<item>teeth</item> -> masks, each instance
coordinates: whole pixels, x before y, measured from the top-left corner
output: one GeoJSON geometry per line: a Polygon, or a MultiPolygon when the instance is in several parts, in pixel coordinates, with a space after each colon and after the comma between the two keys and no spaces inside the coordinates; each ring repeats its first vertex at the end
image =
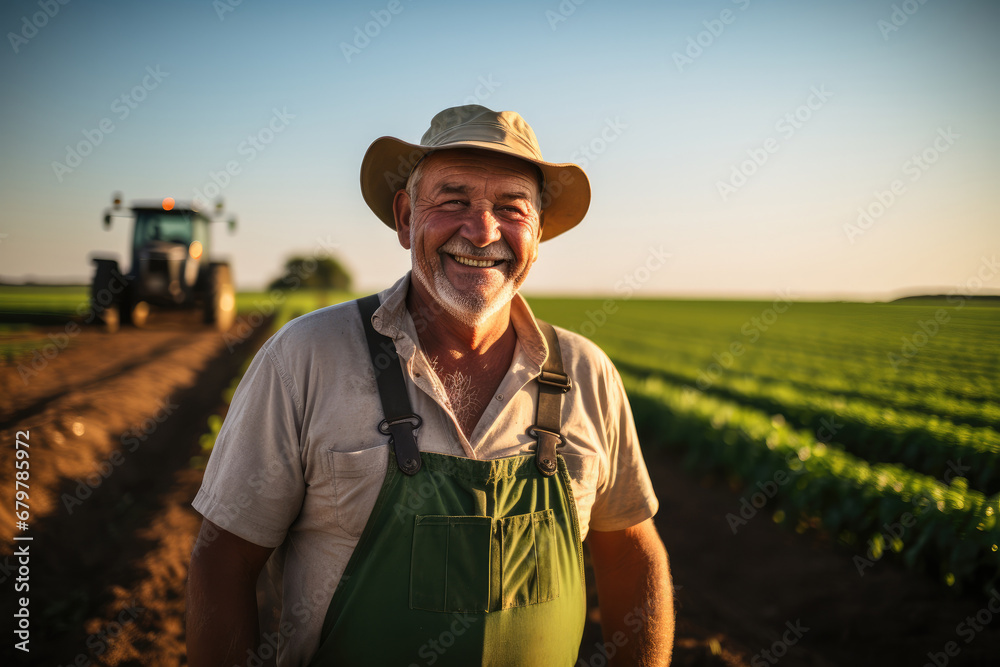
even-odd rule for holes
{"type": "Polygon", "coordinates": [[[452,255],[453,259],[459,263],[467,266],[483,268],[494,266],[497,262],[497,260],[478,260],[452,255]]]}

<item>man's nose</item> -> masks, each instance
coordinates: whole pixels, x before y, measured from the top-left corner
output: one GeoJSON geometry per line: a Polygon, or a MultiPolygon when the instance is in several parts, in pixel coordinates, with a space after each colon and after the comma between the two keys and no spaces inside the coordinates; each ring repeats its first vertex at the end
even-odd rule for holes
{"type": "Polygon", "coordinates": [[[494,213],[492,203],[487,204],[477,203],[470,208],[469,215],[463,230],[463,235],[472,243],[478,247],[485,247],[501,239],[499,220],[494,213]]]}

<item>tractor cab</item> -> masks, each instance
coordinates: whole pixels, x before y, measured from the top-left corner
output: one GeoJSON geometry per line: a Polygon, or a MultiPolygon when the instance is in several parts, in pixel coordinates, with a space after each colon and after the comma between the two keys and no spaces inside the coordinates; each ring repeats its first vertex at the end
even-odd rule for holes
{"type": "Polygon", "coordinates": [[[134,285],[138,295],[145,300],[162,305],[182,304],[196,287],[201,269],[210,252],[209,227],[210,221],[205,215],[194,209],[176,207],[169,210],[140,206],[132,206],[135,222],[132,247],[132,267],[139,267],[134,272],[139,281],[134,285]]]}
{"type": "MultiPolygon", "coordinates": [[[[164,308],[203,308],[206,322],[224,330],[231,325],[235,312],[235,300],[229,263],[211,260],[211,244],[210,227],[222,213],[221,202],[216,205],[216,216],[211,217],[194,204],[184,204],[168,198],[161,201],[134,201],[129,209],[134,223],[131,247],[131,269],[126,273],[120,270],[116,260],[95,257],[96,269],[92,289],[92,304],[110,329],[116,329],[119,322],[142,325],[151,307],[164,308]],[[112,295],[116,275],[124,287],[112,295]]],[[[104,215],[104,227],[110,228],[113,217],[127,215],[113,212],[121,209],[121,195],[115,195],[113,208],[104,215]]],[[[229,218],[229,228],[235,229],[235,218],[229,218]]]]}

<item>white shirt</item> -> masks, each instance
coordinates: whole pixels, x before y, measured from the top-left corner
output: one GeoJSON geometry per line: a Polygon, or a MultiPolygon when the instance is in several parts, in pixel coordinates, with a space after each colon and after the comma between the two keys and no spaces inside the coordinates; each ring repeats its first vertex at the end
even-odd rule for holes
{"type": "MultiPolygon", "coordinates": [[[[328,604],[369,517],[383,481],[388,460],[387,437],[376,429],[383,412],[357,303],[347,302],[312,312],[287,324],[259,350],[239,385],[215,445],[193,506],[213,523],[246,540],[267,547],[277,547],[260,579],[261,596],[268,592],[280,606],[280,625],[262,609],[262,632],[273,626],[284,639],[278,663],[281,667],[306,664],[317,648],[328,604]]],[[[574,383],[562,402],[562,453],[569,469],[583,540],[591,529],[610,532],[633,526],[653,516],[658,507],[640,450],[631,412],[619,375],[607,356],[586,338],[557,327],[565,371],[574,383]]],[[[380,294],[382,304],[372,319],[376,330],[394,339],[413,409],[424,420],[416,435],[420,450],[479,459],[488,459],[527,454],[536,442],[526,431],[535,422],[538,391],[536,381],[548,350],[527,303],[517,294],[511,303],[511,319],[517,338],[513,361],[469,439],[465,436],[449,406],[448,394],[420,347],[416,329],[405,303],[410,274],[380,294]]],[[[260,653],[268,655],[265,641],[260,653]]]]}

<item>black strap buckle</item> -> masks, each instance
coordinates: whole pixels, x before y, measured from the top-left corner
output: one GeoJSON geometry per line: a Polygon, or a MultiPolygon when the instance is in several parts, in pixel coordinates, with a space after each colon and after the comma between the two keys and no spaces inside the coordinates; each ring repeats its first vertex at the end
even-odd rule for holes
{"type": "Polygon", "coordinates": [[[379,423],[378,428],[381,433],[386,435],[390,435],[391,427],[403,423],[411,422],[411,428],[414,430],[422,425],[422,419],[419,415],[413,414],[409,414],[392,420],[384,419],[379,423]]]}
{"type": "Polygon", "coordinates": [[[537,381],[542,384],[554,387],[565,393],[569,391],[572,385],[572,380],[568,375],[546,370],[542,370],[540,375],[538,376],[537,381]]]}
{"type": "Polygon", "coordinates": [[[558,447],[562,447],[565,446],[565,439],[560,433],[535,425],[533,425],[526,430],[528,434],[537,440],[543,432],[546,436],[550,436],[558,440],[558,447]]]}
{"type": "Polygon", "coordinates": [[[409,476],[415,475],[422,468],[422,462],[415,438],[414,431],[422,424],[422,420],[418,415],[410,414],[392,420],[384,419],[379,423],[378,428],[380,432],[389,436],[389,442],[394,450],[398,467],[405,474],[409,476]]]}
{"type": "Polygon", "coordinates": [[[537,426],[529,427],[527,433],[537,439],[535,462],[540,472],[547,477],[554,475],[558,468],[557,448],[565,445],[565,440],[560,433],[537,426]]]}

